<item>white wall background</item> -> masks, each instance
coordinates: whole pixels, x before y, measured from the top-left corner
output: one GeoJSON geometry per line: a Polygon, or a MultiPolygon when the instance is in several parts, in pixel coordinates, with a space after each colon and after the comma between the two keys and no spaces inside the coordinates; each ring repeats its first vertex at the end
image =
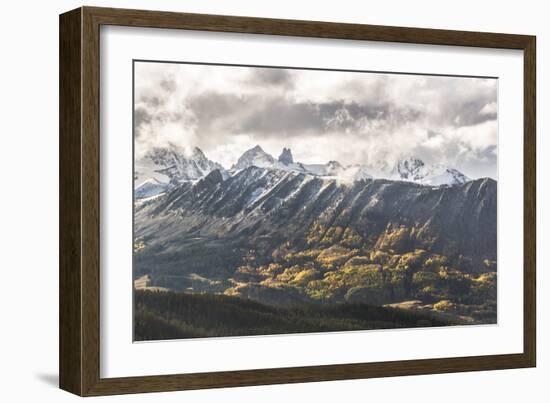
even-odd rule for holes
{"type": "MultiPolygon", "coordinates": [[[[0,398],[7,402],[29,401],[56,402],[78,401],[76,397],[57,389],[58,341],[58,64],[58,14],[81,5],[78,1],[35,2],[22,0],[5,3],[2,12],[0,78],[0,242],[2,286],[0,292],[0,398]]],[[[550,240],[550,214],[544,206],[550,204],[550,187],[546,174],[550,169],[550,140],[542,134],[549,131],[550,86],[545,71],[550,71],[550,28],[544,2],[533,0],[517,2],[463,0],[459,2],[390,0],[370,3],[347,0],[316,2],[294,0],[262,1],[228,0],[222,2],[211,0],[122,0],[117,2],[93,1],[89,5],[315,20],[534,34],[538,37],[538,214],[538,368],[532,369],[288,385],[111,397],[100,399],[109,402],[191,401],[196,402],[254,402],[307,401],[330,402],[344,399],[421,402],[461,402],[468,401],[516,402],[520,401],[547,402],[550,394],[546,384],[550,366],[549,336],[550,320],[546,308],[550,302],[550,276],[544,270],[550,263],[550,253],[544,248],[550,240]]]]}

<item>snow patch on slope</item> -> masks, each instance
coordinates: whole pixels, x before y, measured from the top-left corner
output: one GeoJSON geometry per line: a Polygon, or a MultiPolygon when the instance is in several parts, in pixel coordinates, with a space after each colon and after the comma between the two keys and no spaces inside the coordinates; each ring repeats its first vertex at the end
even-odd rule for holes
{"type": "Polygon", "coordinates": [[[154,178],[149,178],[144,181],[135,188],[134,193],[134,197],[137,199],[141,199],[146,198],[164,193],[168,189],[168,184],[160,181],[154,178]]]}

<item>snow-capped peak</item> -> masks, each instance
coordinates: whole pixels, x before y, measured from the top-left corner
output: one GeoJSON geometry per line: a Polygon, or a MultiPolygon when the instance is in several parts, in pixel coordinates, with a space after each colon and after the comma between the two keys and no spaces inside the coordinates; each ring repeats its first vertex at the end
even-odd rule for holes
{"type": "Polygon", "coordinates": [[[373,177],[368,174],[366,166],[360,165],[354,165],[344,166],[337,161],[330,161],[324,164],[304,164],[300,162],[294,162],[291,149],[285,147],[277,160],[267,153],[260,147],[260,146],[256,146],[244,152],[230,172],[234,173],[252,166],[263,168],[279,170],[306,174],[314,176],[325,177],[333,179],[342,179],[348,182],[360,179],[370,179],[373,177]]]}
{"type": "Polygon", "coordinates": [[[461,184],[470,181],[468,177],[456,169],[450,168],[440,164],[427,165],[421,159],[410,157],[398,162],[392,172],[391,179],[413,182],[425,185],[437,186],[444,185],[452,185],[461,184]]]}
{"type": "MultiPolygon", "coordinates": [[[[373,179],[371,166],[363,164],[342,165],[340,162],[333,160],[323,164],[306,164],[294,161],[291,149],[284,147],[277,160],[258,145],[244,152],[230,171],[226,171],[221,165],[208,159],[199,147],[183,148],[171,145],[170,146],[153,148],[142,158],[136,161],[135,176],[135,192],[136,198],[147,197],[165,192],[182,182],[189,181],[195,181],[205,177],[215,170],[219,170],[219,175],[224,180],[250,167],[272,170],[291,172],[338,180],[344,183],[351,183],[357,180],[373,179]]],[[[461,184],[471,180],[467,176],[455,169],[438,164],[427,164],[419,158],[410,157],[400,161],[391,169],[384,169],[374,177],[394,180],[407,181],[429,186],[452,185],[461,184]]]]}
{"type": "Polygon", "coordinates": [[[247,168],[251,166],[255,166],[261,168],[270,168],[274,167],[275,163],[277,162],[274,157],[267,153],[258,145],[244,152],[233,168],[238,170],[247,168]]]}
{"type": "Polygon", "coordinates": [[[148,179],[152,178],[164,182],[168,182],[175,184],[186,181],[195,180],[202,178],[212,171],[218,169],[223,173],[225,171],[221,165],[208,159],[200,148],[196,147],[190,148],[184,148],[173,145],[169,145],[164,147],[156,147],[147,152],[144,157],[136,160],[136,169],[137,179],[136,183],[141,183],[148,179]]]}
{"type": "Polygon", "coordinates": [[[431,175],[426,178],[425,183],[426,184],[434,186],[447,185],[451,185],[462,184],[470,181],[471,179],[459,171],[455,169],[438,165],[433,168],[431,175]]]}

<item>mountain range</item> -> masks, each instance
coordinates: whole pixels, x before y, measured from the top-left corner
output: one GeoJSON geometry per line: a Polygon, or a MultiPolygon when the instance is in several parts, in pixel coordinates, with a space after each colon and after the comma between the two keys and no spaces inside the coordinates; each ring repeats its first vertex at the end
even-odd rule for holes
{"type": "Polygon", "coordinates": [[[134,278],[139,289],[168,290],[193,294],[207,293],[253,300],[269,306],[290,307],[305,304],[355,303],[393,307],[398,306],[450,316],[462,323],[494,323],[496,319],[497,199],[497,182],[489,177],[471,180],[457,170],[441,166],[428,165],[416,158],[400,161],[385,178],[373,178],[363,165],[344,165],[336,161],[316,165],[295,162],[290,149],[285,149],[277,159],[256,146],[243,154],[229,170],[208,159],[201,150],[156,150],[136,163],[136,181],[134,211],[134,278]]]}
{"type": "MultiPolygon", "coordinates": [[[[322,164],[306,164],[294,161],[292,152],[289,148],[285,148],[277,159],[265,151],[258,145],[244,152],[229,170],[224,169],[222,165],[207,158],[203,152],[197,147],[188,150],[173,145],[163,148],[154,148],[136,161],[135,168],[135,197],[139,199],[157,195],[184,182],[199,180],[217,169],[225,180],[246,168],[253,167],[305,174],[311,176],[337,180],[343,183],[351,183],[356,180],[367,179],[374,179],[366,165],[356,164],[344,165],[337,161],[332,161],[322,164]]],[[[435,186],[464,184],[470,180],[467,176],[457,170],[440,165],[427,165],[420,159],[412,157],[398,162],[390,172],[380,177],[384,179],[413,182],[424,185],[435,186]]]]}

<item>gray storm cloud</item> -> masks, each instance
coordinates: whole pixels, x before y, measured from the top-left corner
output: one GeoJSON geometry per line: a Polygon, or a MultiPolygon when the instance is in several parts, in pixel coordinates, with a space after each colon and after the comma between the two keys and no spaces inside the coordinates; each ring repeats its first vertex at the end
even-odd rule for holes
{"type": "Polygon", "coordinates": [[[390,166],[403,157],[416,156],[430,163],[443,163],[461,170],[471,177],[496,176],[497,144],[497,80],[493,79],[308,70],[137,62],[135,68],[135,105],[134,109],[136,154],[141,155],[151,147],[173,143],[185,146],[199,146],[208,157],[229,167],[247,149],[259,144],[268,152],[278,155],[283,147],[291,147],[295,159],[308,163],[321,163],[336,159],[345,164],[364,164],[373,167],[390,166]]]}

